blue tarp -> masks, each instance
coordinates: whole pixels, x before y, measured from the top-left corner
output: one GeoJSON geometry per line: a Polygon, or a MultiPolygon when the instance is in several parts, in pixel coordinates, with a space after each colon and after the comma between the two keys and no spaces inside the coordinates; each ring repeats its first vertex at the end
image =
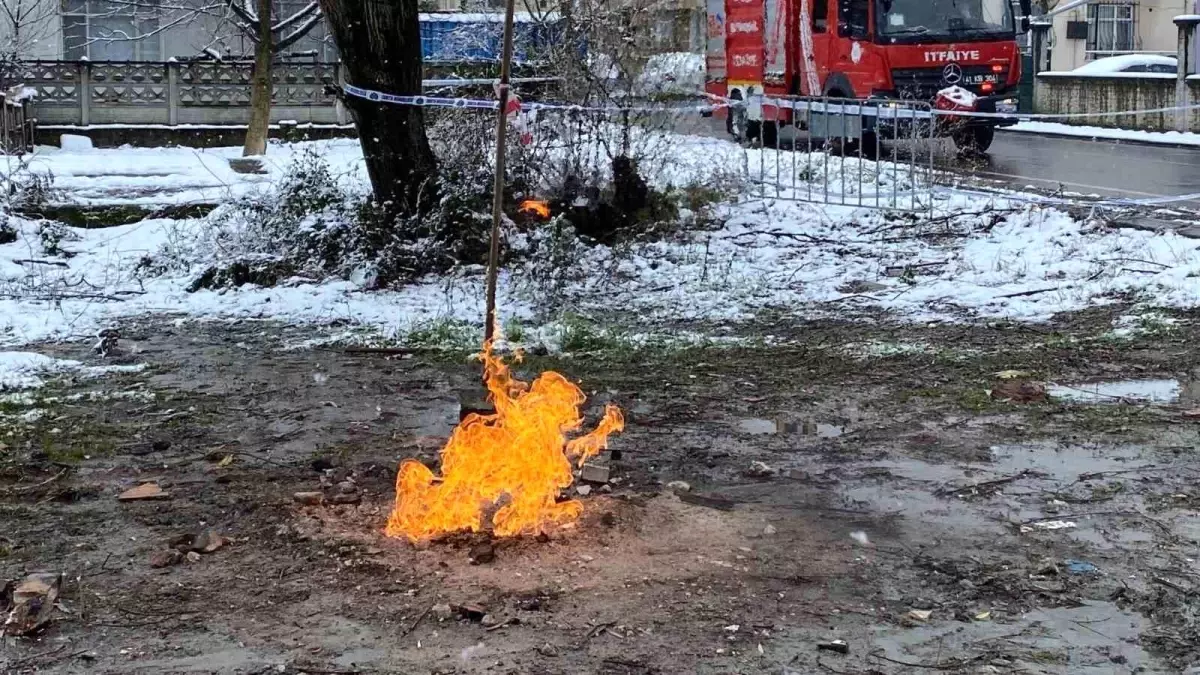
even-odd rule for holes
{"type": "MultiPolygon", "coordinates": [[[[503,14],[423,14],[420,18],[420,30],[423,59],[429,62],[465,62],[498,61],[500,57],[503,28],[503,14]]],[[[514,23],[514,61],[518,63],[535,62],[539,60],[539,53],[559,39],[561,33],[560,24],[555,21],[535,21],[526,19],[514,23]]]]}

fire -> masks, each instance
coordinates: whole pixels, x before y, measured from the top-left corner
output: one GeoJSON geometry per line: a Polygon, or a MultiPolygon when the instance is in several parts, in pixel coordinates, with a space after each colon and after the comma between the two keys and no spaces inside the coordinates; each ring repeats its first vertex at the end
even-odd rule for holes
{"type": "Polygon", "coordinates": [[[623,416],[616,406],[609,404],[599,425],[589,433],[569,440],[566,436],[581,429],[580,407],[586,398],[581,390],[558,372],[544,372],[531,384],[515,379],[506,364],[485,346],[483,355],[489,399],[497,411],[490,415],[469,414],[456,428],[441,453],[441,477],[416,460],[405,460],[399,468],[396,484],[396,502],[385,529],[387,536],[408,538],[415,542],[459,531],[480,531],[490,522],[495,536],[533,535],[575,520],[582,512],[582,504],[575,500],[558,502],[559,492],[573,483],[572,460],[580,465],[606,448],[608,435],[623,430],[623,416]]]}
{"type": "Polygon", "coordinates": [[[551,216],[551,210],[548,202],[541,200],[528,199],[521,202],[518,212],[522,214],[530,215],[543,220],[548,220],[551,216]]]}

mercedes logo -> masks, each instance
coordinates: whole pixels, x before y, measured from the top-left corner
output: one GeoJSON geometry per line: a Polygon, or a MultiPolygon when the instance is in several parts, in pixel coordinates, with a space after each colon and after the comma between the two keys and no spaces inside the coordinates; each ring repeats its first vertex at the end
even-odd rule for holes
{"type": "Polygon", "coordinates": [[[943,80],[945,84],[956,85],[962,80],[963,73],[961,67],[955,63],[950,63],[943,68],[943,80]]]}

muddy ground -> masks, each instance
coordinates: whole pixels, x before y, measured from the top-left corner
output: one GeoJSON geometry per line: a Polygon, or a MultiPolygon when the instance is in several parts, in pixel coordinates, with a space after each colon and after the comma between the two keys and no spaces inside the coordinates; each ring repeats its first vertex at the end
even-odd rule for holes
{"type": "Polygon", "coordinates": [[[612,482],[591,486],[578,527],[537,539],[495,541],[494,560],[473,565],[469,554],[480,538],[462,537],[421,548],[382,536],[397,462],[410,456],[431,462],[458,417],[458,391],[471,385],[478,371],[460,355],[424,353],[402,358],[329,349],[282,349],[321,332],[255,323],[195,323],[153,319],[122,326],[121,354],[102,360],[86,344],[33,346],[39,351],[89,362],[148,363],[145,372],[49,384],[32,403],[9,400],[0,413],[0,581],[36,572],[63,572],[61,599],[50,624],[34,636],[2,638],[0,671],[66,673],[1082,673],[1179,672],[1200,661],[1196,448],[1200,423],[1190,418],[1200,325],[1191,314],[1145,323],[1126,336],[1112,335],[1117,305],[1039,326],[905,327],[859,322],[769,326],[771,337],[740,348],[613,349],[586,356],[529,358],[518,372],[559,369],[583,384],[593,418],[608,400],[627,410],[628,428],[613,441],[612,482]],[[1141,385],[1163,401],[1126,400],[1117,388],[1091,401],[1004,401],[988,396],[1002,373],[1062,384],[1176,378],[1180,384],[1141,385]],[[209,527],[228,540],[223,547],[167,565],[171,543],[209,527]],[[118,493],[150,480],[170,494],[167,500],[120,502],[118,493]],[[292,494],[325,488],[345,504],[303,505],[292,494]]]}

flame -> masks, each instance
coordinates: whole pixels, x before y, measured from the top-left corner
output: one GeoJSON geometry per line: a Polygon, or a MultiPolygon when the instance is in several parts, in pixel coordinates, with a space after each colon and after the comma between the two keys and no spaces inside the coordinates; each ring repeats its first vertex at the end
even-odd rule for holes
{"type": "Polygon", "coordinates": [[[519,206],[518,212],[522,214],[533,216],[543,220],[548,220],[551,216],[551,210],[548,202],[541,200],[528,199],[523,201],[519,206]]]}
{"type": "Polygon", "coordinates": [[[483,355],[489,399],[497,411],[490,415],[469,414],[456,428],[441,453],[441,477],[416,460],[405,460],[400,466],[396,482],[396,502],[385,529],[387,536],[406,537],[415,542],[459,531],[480,531],[489,519],[496,537],[538,533],[574,520],[582,513],[582,504],[575,500],[557,502],[559,492],[573,483],[572,459],[580,465],[606,448],[608,435],[623,430],[623,416],[617,407],[610,403],[596,429],[568,441],[567,434],[578,431],[583,423],[579,410],[586,398],[580,388],[555,371],[544,372],[531,384],[513,378],[507,365],[492,353],[486,344],[483,355]]]}

